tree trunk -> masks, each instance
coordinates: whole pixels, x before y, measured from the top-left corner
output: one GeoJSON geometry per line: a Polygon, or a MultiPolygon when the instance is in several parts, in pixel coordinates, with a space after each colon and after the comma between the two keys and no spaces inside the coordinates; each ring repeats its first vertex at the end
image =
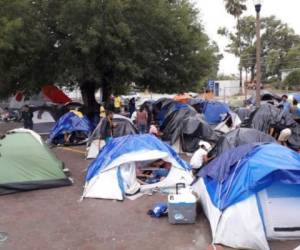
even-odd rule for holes
{"type": "Polygon", "coordinates": [[[109,98],[112,93],[112,88],[110,84],[104,79],[103,78],[102,85],[102,101],[107,103],[109,100],[109,98]]]}
{"type": "Polygon", "coordinates": [[[99,107],[99,105],[96,100],[95,96],[96,86],[96,82],[92,80],[87,80],[83,82],[82,82],[80,86],[81,93],[83,102],[87,109],[86,111],[89,115],[89,113],[97,112],[99,107]]]}
{"type": "Polygon", "coordinates": [[[253,82],[255,77],[255,66],[251,66],[250,72],[251,74],[251,82],[253,82]]]}

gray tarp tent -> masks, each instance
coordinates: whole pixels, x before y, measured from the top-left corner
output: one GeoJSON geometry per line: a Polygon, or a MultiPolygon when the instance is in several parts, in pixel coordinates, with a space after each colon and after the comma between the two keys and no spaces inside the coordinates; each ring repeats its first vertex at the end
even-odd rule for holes
{"type": "Polygon", "coordinates": [[[200,140],[203,140],[213,142],[217,140],[218,136],[209,125],[207,122],[205,122],[201,115],[196,112],[191,106],[186,109],[175,110],[167,115],[161,127],[163,134],[163,140],[170,141],[170,144],[173,145],[180,139],[182,150],[185,152],[193,152],[197,150],[199,146],[198,144],[200,140]]]}
{"type": "Polygon", "coordinates": [[[292,148],[296,150],[300,149],[300,127],[297,123],[293,118],[291,114],[283,111],[283,110],[276,107],[270,104],[264,104],[257,109],[252,112],[251,113],[248,121],[243,124],[244,127],[254,128],[258,130],[263,132],[268,133],[270,128],[273,127],[278,130],[286,128],[290,128],[292,130],[292,134],[288,141],[288,145],[292,148]]]}
{"type": "MultiPolygon", "coordinates": [[[[113,130],[113,137],[121,137],[121,136],[137,134],[137,130],[134,125],[130,119],[124,116],[116,114],[114,114],[113,118],[113,122],[116,126],[113,130]]],[[[105,142],[101,140],[101,135],[104,128],[103,128],[102,124],[103,124],[101,119],[99,123],[97,126],[90,137],[88,142],[87,145],[87,158],[90,159],[96,158],[98,154],[100,149],[105,145],[105,142]]]]}
{"type": "Polygon", "coordinates": [[[276,140],[271,136],[255,129],[251,128],[240,128],[235,130],[221,136],[215,146],[211,153],[211,155],[219,156],[221,154],[227,150],[232,149],[241,145],[247,144],[258,143],[276,143],[276,140]]]}

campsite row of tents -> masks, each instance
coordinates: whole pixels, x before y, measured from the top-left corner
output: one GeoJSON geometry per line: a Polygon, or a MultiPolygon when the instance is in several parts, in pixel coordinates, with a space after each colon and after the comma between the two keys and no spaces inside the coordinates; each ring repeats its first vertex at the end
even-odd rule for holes
{"type": "MultiPolygon", "coordinates": [[[[193,181],[190,165],[182,160],[172,147],[151,135],[131,135],[116,138],[106,145],[89,167],[86,176],[86,182],[82,197],[91,198],[98,198],[123,200],[126,195],[134,193],[139,190],[144,191],[154,188],[159,188],[168,191],[174,190],[175,183],[182,182],[192,185],[200,200],[203,208],[210,222],[214,242],[238,248],[263,249],[269,249],[267,239],[287,239],[300,237],[299,227],[300,223],[298,214],[300,201],[300,156],[296,152],[275,143],[261,144],[246,144],[232,149],[226,150],[198,172],[198,179],[193,181]],[[162,159],[173,164],[167,177],[158,183],[145,185],[141,185],[136,179],[136,167],[144,163],[152,162],[158,159],[162,159]]],[[[56,159],[47,148],[38,135],[31,131],[21,129],[9,132],[1,141],[1,194],[6,194],[21,191],[70,185],[72,183],[63,170],[62,162],[56,159]],[[27,142],[20,145],[19,139],[27,142]]]]}
{"type": "MultiPolygon", "coordinates": [[[[83,198],[97,198],[123,200],[126,196],[153,189],[159,189],[165,192],[174,192],[174,188],[177,183],[184,183],[192,186],[200,201],[210,223],[214,243],[221,244],[236,248],[269,249],[267,239],[287,239],[300,238],[300,221],[297,215],[300,208],[300,156],[297,152],[277,144],[275,139],[266,133],[270,127],[279,124],[291,127],[293,132],[289,144],[294,149],[299,149],[299,125],[287,114],[283,114],[281,110],[269,104],[263,104],[260,108],[250,111],[243,117],[238,116],[239,112],[235,113],[224,103],[191,99],[185,104],[169,99],[162,99],[155,102],[147,102],[155,120],[160,124],[160,128],[163,133],[163,141],[152,135],[138,135],[133,123],[130,119],[116,114],[113,119],[118,125],[114,133],[115,138],[106,145],[100,145],[101,122],[94,128],[86,117],[70,112],[62,116],[53,127],[49,136],[51,142],[58,143],[65,133],[80,132],[89,143],[89,158],[95,158],[88,167],[83,194],[83,198]],[[178,152],[193,152],[197,150],[199,140],[207,140],[215,146],[210,153],[215,158],[200,170],[194,179],[190,165],[181,158],[178,152]],[[158,182],[150,184],[141,184],[137,179],[137,168],[162,159],[172,165],[167,177],[158,182]]],[[[22,129],[9,132],[1,140],[0,155],[0,166],[6,166],[1,169],[5,174],[1,175],[0,194],[5,194],[21,191],[71,185],[72,181],[67,176],[60,161],[56,159],[36,133],[22,129]],[[20,140],[28,143],[19,145],[20,140]],[[28,151],[28,144],[33,149],[28,151]]]]}

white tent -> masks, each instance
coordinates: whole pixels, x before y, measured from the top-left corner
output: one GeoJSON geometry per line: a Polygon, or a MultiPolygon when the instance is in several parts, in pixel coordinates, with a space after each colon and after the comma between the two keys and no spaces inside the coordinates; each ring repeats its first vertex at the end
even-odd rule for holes
{"type": "Polygon", "coordinates": [[[199,180],[193,186],[194,191],[197,193],[205,213],[210,223],[212,233],[213,243],[224,245],[239,249],[250,249],[269,250],[268,239],[279,239],[283,240],[300,238],[300,218],[299,214],[300,208],[300,155],[284,147],[277,144],[253,145],[248,144],[239,147],[232,150],[228,150],[199,171],[199,180]]]}
{"type": "Polygon", "coordinates": [[[55,124],[56,122],[54,118],[50,112],[46,110],[40,109],[33,112],[33,130],[40,134],[49,134],[52,128],[55,124]]]}
{"type": "Polygon", "coordinates": [[[147,134],[145,135],[132,135],[116,138],[107,144],[100,153],[95,161],[90,166],[86,178],[86,182],[83,197],[94,198],[112,199],[123,200],[124,196],[129,194],[133,194],[140,190],[143,192],[154,188],[162,189],[165,191],[173,191],[177,183],[184,183],[189,185],[193,180],[189,165],[181,159],[172,148],[158,139],[154,136],[147,134]],[[161,159],[172,164],[172,166],[167,176],[161,181],[157,183],[142,185],[137,181],[136,172],[136,168],[146,163],[155,161],[161,159]]]}

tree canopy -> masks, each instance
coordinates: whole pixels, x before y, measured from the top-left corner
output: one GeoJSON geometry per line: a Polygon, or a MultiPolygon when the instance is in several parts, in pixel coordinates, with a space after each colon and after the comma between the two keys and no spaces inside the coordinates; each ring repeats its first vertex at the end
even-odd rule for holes
{"type": "Polygon", "coordinates": [[[290,88],[293,89],[299,90],[300,82],[300,70],[296,70],[292,72],[291,72],[284,81],[284,84],[290,88]]]}
{"type": "Polygon", "coordinates": [[[197,10],[187,0],[154,0],[150,1],[136,0],[51,0],[1,0],[0,5],[0,74],[1,94],[9,94],[16,90],[37,91],[43,84],[56,82],[66,86],[80,86],[86,103],[92,106],[95,102],[93,96],[96,88],[102,87],[106,96],[112,92],[120,92],[133,82],[137,85],[154,91],[169,92],[180,91],[195,88],[200,79],[217,74],[219,60],[218,49],[215,43],[210,42],[202,27],[197,10]]]}
{"type": "MultiPolygon", "coordinates": [[[[285,23],[284,23],[279,19],[274,16],[269,16],[271,17],[262,18],[261,23],[261,29],[262,27],[261,36],[262,48],[261,55],[263,79],[266,80],[270,78],[280,79],[281,75],[281,69],[289,67],[292,61],[295,62],[297,57],[297,49],[300,44],[300,37],[285,23]]],[[[253,80],[255,76],[256,52],[256,36],[255,29],[256,21],[254,16],[246,16],[241,18],[240,23],[241,49],[241,64],[244,69],[251,72],[251,80],[253,80]]],[[[237,56],[239,55],[239,50],[238,33],[230,32],[225,28],[220,28],[218,32],[221,35],[225,36],[229,39],[229,43],[227,47],[227,51],[237,56]]]]}

